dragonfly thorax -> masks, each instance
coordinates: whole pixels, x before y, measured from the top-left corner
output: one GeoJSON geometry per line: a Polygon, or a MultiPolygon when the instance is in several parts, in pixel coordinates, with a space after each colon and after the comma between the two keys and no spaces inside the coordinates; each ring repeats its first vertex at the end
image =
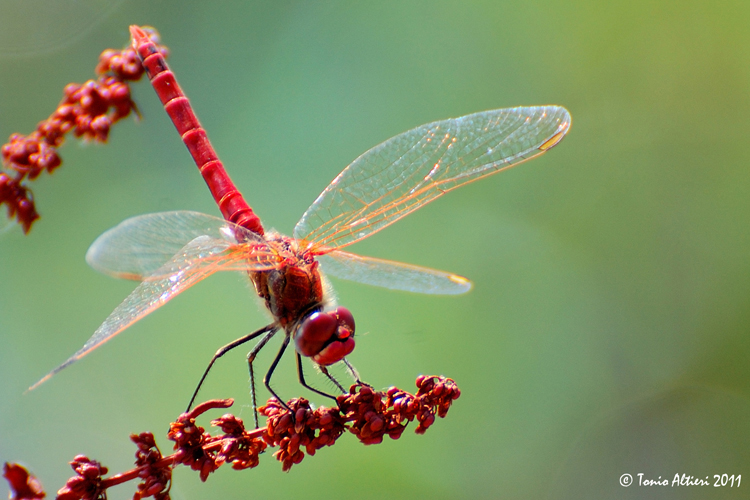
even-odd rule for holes
{"type": "Polygon", "coordinates": [[[323,280],[318,269],[318,262],[313,258],[298,250],[295,239],[273,233],[267,239],[267,243],[277,254],[281,262],[275,269],[248,273],[253,282],[257,293],[280,326],[289,331],[306,315],[312,311],[321,309],[325,305],[323,280]]]}
{"type": "Polygon", "coordinates": [[[279,325],[286,330],[288,335],[294,338],[296,350],[320,365],[327,366],[340,361],[354,349],[354,336],[355,324],[351,312],[343,306],[324,312],[326,304],[324,283],[318,268],[319,264],[309,252],[301,250],[294,239],[276,234],[268,234],[267,244],[277,253],[281,263],[274,269],[249,273],[258,294],[279,325]]]}

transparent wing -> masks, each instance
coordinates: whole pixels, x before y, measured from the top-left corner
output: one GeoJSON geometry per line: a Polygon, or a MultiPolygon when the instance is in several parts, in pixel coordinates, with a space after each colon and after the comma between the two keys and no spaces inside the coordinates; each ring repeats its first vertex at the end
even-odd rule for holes
{"type": "Polygon", "coordinates": [[[386,288],[428,294],[460,294],[468,292],[472,286],[470,281],[462,276],[437,270],[398,262],[362,256],[336,250],[321,256],[317,258],[324,272],[332,276],[348,280],[386,288]]]}
{"type": "Polygon", "coordinates": [[[166,263],[188,243],[201,236],[207,236],[214,239],[231,243],[243,242],[255,245],[256,256],[260,255],[265,244],[262,238],[243,228],[217,217],[190,211],[171,211],[143,215],[130,218],[110,229],[97,238],[87,251],[86,260],[90,266],[100,272],[120,278],[142,280],[166,263]]]}
{"type": "Polygon", "coordinates": [[[314,252],[316,248],[322,253],[354,243],[382,229],[448,191],[487,175],[498,172],[543,153],[558,143],[570,129],[571,119],[567,109],[557,106],[539,106],[493,110],[427,124],[398,135],[367,151],[345,168],[319,196],[295,227],[294,237],[306,240],[314,252]]]}
{"type": "Polygon", "coordinates": [[[182,248],[175,255],[143,281],[109,316],[79,351],[32,386],[29,390],[34,389],[60,371],[86,355],[146,315],[163,305],[183,291],[199,281],[220,270],[253,270],[257,271],[274,268],[277,260],[255,255],[251,245],[241,245],[203,235],[194,239],[182,248]]]}

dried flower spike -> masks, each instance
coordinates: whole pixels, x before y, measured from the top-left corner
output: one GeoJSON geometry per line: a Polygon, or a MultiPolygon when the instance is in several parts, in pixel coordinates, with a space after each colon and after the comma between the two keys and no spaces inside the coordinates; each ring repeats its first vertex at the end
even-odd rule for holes
{"type": "Polygon", "coordinates": [[[77,455],[70,464],[77,475],[72,477],[67,481],[65,486],[58,490],[56,500],[106,500],[106,489],[102,484],[102,475],[107,474],[108,469],[95,460],[92,460],[83,455],[77,455]]]}
{"type": "Polygon", "coordinates": [[[39,216],[36,211],[31,192],[21,184],[19,176],[12,178],[4,172],[0,172],[0,206],[4,203],[8,205],[8,218],[15,218],[22,226],[25,233],[29,231],[33,222],[39,218],[39,216]]]}
{"type": "MultiPolygon", "coordinates": [[[[228,413],[210,422],[213,426],[219,428],[223,434],[211,435],[196,423],[196,419],[208,410],[229,408],[233,403],[233,399],[205,401],[170,424],[168,438],[174,442],[174,454],[164,457],[157,446],[153,434],[146,432],[129,436],[137,447],[134,469],[106,478],[107,468],[83,455],[77,455],[70,464],[76,473],[57,494],[57,500],[106,500],[106,489],[133,480],[140,480],[132,499],[137,500],[152,497],[156,500],[170,500],[173,467],[181,463],[199,472],[202,481],[206,481],[210,474],[227,462],[236,470],[252,468],[259,464],[259,456],[268,446],[280,448],[273,454],[286,472],[303,460],[305,453],[312,456],[321,448],[332,445],[348,430],[366,444],[380,443],[385,435],[398,439],[410,421],[416,419],[420,422],[416,432],[421,435],[435,420],[435,414],[444,418],[453,401],[461,395],[452,379],[434,376],[420,376],[417,380],[417,394],[413,395],[395,387],[382,392],[362,384],[353,384],[348,393],[338,398],[338,407],[323,407],[315,408],[304,398],[291,399],[285,406],[273,397],[258,412],[267,417],[266,427],[247,431],[241,418],[228,413]]],[[[38,481],[21,466],[6,463],[4,476],[11,483],[11,500],[39,500],[45,496],[38,481]]]]}
{"type": "MultiPolygon", "coordinates": [[[[106,142],[113,124],[137,110],[131,96],[129,81],[136,81],[142,77],[144,70],[133,48],[128,45],[124,50],[107,49],[102,53],[96,71],[99,78],[80,84],[70,84],[65,87],[63,99],[51,116],[40,123],[35,131],[28,135],[12,134],[7,143],[0,148],[0,152],[6,172],[0,172],[0,205],[7,204],[8,218],[15,218],[21,226],[27,234],[38,217],[30,190],[22,182],[26,180],[34,180],[44,171],[51,173],[62,164],[56,149],[62,145],[66,134],[71,131],[77,137],[100,142],[106,142]]],[[[166,56],[167,50],[158,44],[158,35],[154,29],[147,29],[147,34],[154,42],[160,52],[166,56]]]]}
{"type": "Polygon", "coordinates": [[[46,494],[38,480],[22,466],[18,464],[5,462],[3,475],[9,483],[10,489],[9,500],[40,500],[45,498],[46,494]]]}
{"type": "Polygon", "coordinates": [[[152,497],[156,500],[170,500],[169,491],[171,487],[172,465],[162,460],[162,455],[155,442],[153,434],[149,432],[131,435],[131,439],[137,446],[135,466],[139,471],[138,475],[142,480],[138,485],[132,500],[139,500],[143,498],[152,497]]]}

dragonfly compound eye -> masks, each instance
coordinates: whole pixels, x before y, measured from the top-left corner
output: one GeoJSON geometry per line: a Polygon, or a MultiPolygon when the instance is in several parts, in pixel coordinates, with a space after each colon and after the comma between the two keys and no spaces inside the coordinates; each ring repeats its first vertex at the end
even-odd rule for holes
{"type": "Polygon", "coordinates": [[[339,327],[346,327],[351,333],[353,336],[355,329],[355,324],[353,316],[351,312],[347,308],[339,306],[333,312],[336,316],[338,320],[339,327]]]}
{"type": "Polygon", "coordinates": [[[295,343],[297,351],[304,356],[311,357],[313,361],[321,365],[326,366],[336,363],[353,351],[355,345],[354,340],[354,318],[347,308],[339,307],[332,311],[314,313],[304,320],[297,330],[295,337],[295,343]]]}

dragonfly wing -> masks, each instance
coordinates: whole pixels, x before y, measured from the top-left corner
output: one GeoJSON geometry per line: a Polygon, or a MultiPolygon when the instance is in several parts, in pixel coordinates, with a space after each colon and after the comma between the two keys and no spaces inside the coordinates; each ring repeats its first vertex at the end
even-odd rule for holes
{"type": "Polygon", "coordinates": [[[362,256],[342,251],[333,251],[317,258],[324,272],[334,277],[386,288],[427,294],[454,295],[468,292],[472,286],[470,281],[462,276],[433,269],[392,261],[362,256]]]}
{"type": "Polygon", "coordinates": [[[187,244],[200,236],[208,236],[217,240],[233,243],[242,242],[249,242],[256,246],[265,244],[262,239],[254,233],[220,218],[192,211],[171,211],[143,215],[129,218],[99,236],[90,247],[86,255],[86,259],[89,265],[98,271],[120,278],[141,280],[150,275],[167,262],[187,244]]]}
{"type": "Polygon", "coordinates": [[[498,172],[543,153],[559,142],[570,128],[571,118],[566,108],[556,106],[538,106],[493,110],[426,124],[398,135],[367,151],[345,168],[319,196],[295,227],[294,236],[326,252],[326,248],[339,248],[356,242],[380,230],[450,190],[490,174],[498,172]]]}
{"type": "Polygon", "coordinates": [[[161,306],[197,282],[220,270],[248,269],[255,270],[271,269],[276,261],[264,257],[254,258],[251,250],[233,243],[203,235],[190,242],[177,252],[172,258],[143,281],[108,317],[79,351],[32,386],[30,390],[35,388],[63,369],[70,365],[115,336],[140,319],[161,306]]]}

